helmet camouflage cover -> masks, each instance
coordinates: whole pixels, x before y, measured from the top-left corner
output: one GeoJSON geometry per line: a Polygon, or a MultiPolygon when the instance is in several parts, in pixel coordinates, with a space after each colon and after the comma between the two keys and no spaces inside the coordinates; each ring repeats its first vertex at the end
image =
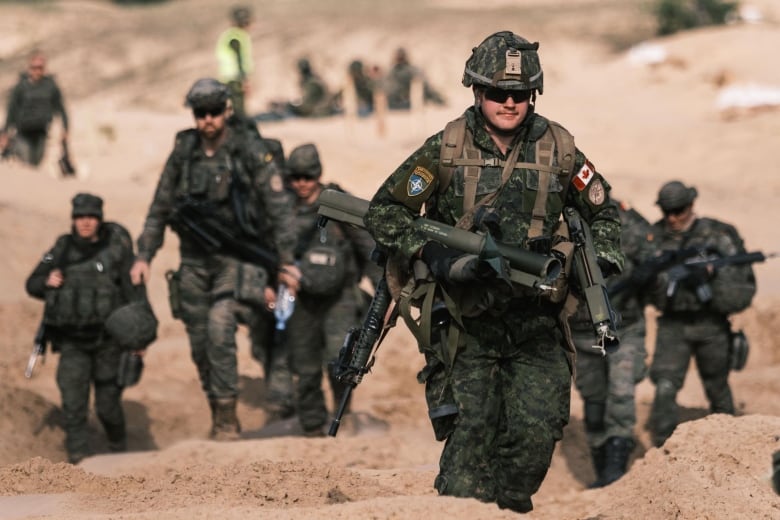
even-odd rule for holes
{"type": "Polygon", "coordinates": [[[490,36],[472,50],[472,54],[466,62],[462,82],[464,86],[480,85],[490,87],[496,87],[508,90],[537,90],[539,94],[543,94],[543,73],[538,54],[538,42],[533,43],[509,31],[501,31],[490,36]]]}

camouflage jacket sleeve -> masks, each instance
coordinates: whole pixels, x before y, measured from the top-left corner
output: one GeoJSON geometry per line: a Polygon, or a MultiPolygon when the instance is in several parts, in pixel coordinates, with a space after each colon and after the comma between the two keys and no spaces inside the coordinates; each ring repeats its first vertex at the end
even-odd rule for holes
{"type": "Polygon", "coordinates": [[[51,271],[55,269],[56,265],[60,260],[65,252],[69,235],[62,235],[57,240],[54,246],[45,253],[31,274],[27,278],[25,286],[27,292],[32,298],[45,299],[46,281],[51,271]]]}
{"type": "Polygon", "coordinates": [[[172,152],[167,161],[157,186],[153,200],[148,211],[142,232],[137,241],[138,258],[150,263],[157,251],[163,244],[165,228],[174,205],[176,183],[181,167],[172,152]]]}
{"type": "Polygon", "coordinates": [[[609,262],[614,268],[616,273],[622,272],[624,261],[624,256],[621,250],[621,227],[620,218],[615,204],[610,198],[611,186],[579,149],[577,148],[574,171],[567,195],[567,204],[576,208],[590,227],[597,256],[609,262]]]}
{"type": "Polygon", "coordinates": [[[69,127],[68,115],[64,105],[64,100],[60,89],[52,77],[51,81],[52,85],[52,109],[54,114],[59,114],[61,118],[63,128],[67,131],[69,127]]]}
{"type": "Polygon", "coordinates": [[[419,196],[419,200],[404,195],[406,181],[412,169],[425,168],[425,175],[430,175],[430,171],[437,171],[442,132],[430,138],[398,167],[385,181],[371,200],[368,211],[364,219],[366,228],[380,246],[392,255],[398,255],[401,260],[410,261],[415,254],[429,239],[421,232],[416,230],[412,225],[413,220],[420,215],[420,211],[427,195],[434,192],[439,186],[435,180],[419,196]]]}
{"type": "Polygon", "coordinates": [[[257,164],[254,179],[254,188],[257,192],[264,210],[258,213],[266,215],[269,221],[268,226],[273,236],[273,244],[277,252],[281,264],[290,264],[294,262],[294,252],[297,241],[294,224],[293,202],[289,194],[284,188],[280,167],[273,161],[257,164]]]}

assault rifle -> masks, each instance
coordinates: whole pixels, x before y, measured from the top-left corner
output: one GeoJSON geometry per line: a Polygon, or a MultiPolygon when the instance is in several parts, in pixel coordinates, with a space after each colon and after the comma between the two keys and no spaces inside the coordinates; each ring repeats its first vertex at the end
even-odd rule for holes
{"type": "Polygon", "coordinates": [[[34,344],[24,374],[27,379],[31,378],[38,359],[40,356],[42,365],[45,361],[45,358],[48,339],[46,335],[46,326],[42,319],[34,338],[34,344]]]}
{"type": "Polygon", "coordinates": [[[615,351],[619,345],[619,340],[616,330],[619,321],[619,317],[611,305],[602,273],[597,261],[597,256],[593,245],[590,228],[573,207],[567,206],[564,210],[563,215],[569,229],[570,236],[575,245],[574,258],[574,267],[577,279],[586,302],[598,343],[597,347],[601,349],[602,354],[615,351]]]}
{"type": "Polygon", "coordinates": [[[208,254],[221,253],[251,263],[265,267],[271,276],[275,276],[278,269],[278,258],[276,254],[251,242],[252,239],[235,231],[228,225],[221,221],[215,216],[213,208],[210,204],[189,198],[183,198],[176,205],[169,218],[169,222],[174,230],[185,235],[194,241],[208,254]]]}
{"type": "MultiPolygon", "coordinates": [[[[562,267],[560,261],[555,257],[532,252],[522,248],[497,242],[488,234],[484,235],[471,232],[428,219],[420,217],[413,221],[413,226],[427,237],[449,247],[468,253],[477,255],[489,264],[500,274],[503,269],[499,265],[503,258],[509,263],[509,279],[517,284],[540,290],[551,289],[550,285],[559,275],[562,267]]],[[[364,228],[363,218],[368,209],[369,201],[332,189],[324,189],[319,197],[319,215],[325,219],[332,219],[364,228]]]]}
{"type": "Polygon", "coordinates": [[[697,296],[700,302],[707,303],[712,299],[712,290],[706,280],[710,271],[714,272],[725,266],[734,265],[745,265],[764,261],[778,255],[775,253],[767,255],[759,251],[725,256],[720,256],[716,254],[701,254],[695,257],[687,259],[667,270],[668,282],[666,294],[667,298],[673,297],[680,284],[689,280],[694,282],[697,296]]]}

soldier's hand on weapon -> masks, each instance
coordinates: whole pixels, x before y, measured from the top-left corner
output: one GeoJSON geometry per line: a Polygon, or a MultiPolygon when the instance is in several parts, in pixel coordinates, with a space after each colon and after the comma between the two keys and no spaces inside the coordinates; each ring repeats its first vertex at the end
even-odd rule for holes
{"type": "Polygon", "coordinates": [[[49,274],[46,281],[46,287],[59,288],[63,284],[64,280],[64,275],[60,269],[53,269],[49,274]]]}
{"type": "Polygon", "coordinates": [[[274,289],[267,285],[264,289],[264,298],[266,303],[265,305],[267,310],[272,311],[275,309],[276,303],[276,293],[274,289]]]}
{"type": "Polygon", "coordinates": [[[420,251],[420,257],[428,266],[433,276],[437,281],[445,283],[453,283],[473,281],[489,277],[494,271],[476,255],[467,253],[456,249],[447,247],[435,241],[430,241],[423,246],[420,251]]]}
{"type": "Polygon", "coordinates": [[[150,266],[148,262],[144,260],[140,259],[136,259],[130,271],[130,275],[131,281],[133,285],[140,285],[149,281],[150,271],[150,266]]]}
{"type": "Polygon", "coordinates": [[[279,283],[286,285],[292,295],[295,296],[300,287],[300,281],[302,277],[302,274],[299,268],[293,264],[285,264],[279,269],[278,278],[279,283]]]}

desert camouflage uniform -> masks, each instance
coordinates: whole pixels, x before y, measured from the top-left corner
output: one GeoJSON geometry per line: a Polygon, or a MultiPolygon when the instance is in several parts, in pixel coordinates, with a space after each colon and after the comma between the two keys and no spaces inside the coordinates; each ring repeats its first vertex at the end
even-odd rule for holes
{"type": "MultiPolygon", "coordinates": [[[[531,510],[531,495],[538,489],[548,469],[556,442],[560,439],[568,419],[572,369],[558,319],[560,305],[541,302],[536,294],[521,292],[501,301],[477,317],[463,317],[464,333],[449,373],[445,369],[441,346],[435,345],[426,353],[427,365],[417,378],[426,382],[427,397],[449,391],[458,411],[454,423],[437,431],[437,438],[446,440],[435,485],[440,494],[476,498],[520,511],[531,510]]],[[[429,195],[427,217],[453,226],[462,214],[464,186],[463,167],[458,167],[446,192],[438,192],[439,157],[443,131],[426,140],[384,183],[372,200],[364,222],[379,245],[398,258],[401,265],[407,265],[428,239],[411,225],[417,214],[393,193],[405,192],[415,167],[422,166],[433,174],[432,187],[423,191],[429,195]]],[[[508,245],[525,246],[538,186],[538,171],[516,169],[493,204],[495,225],[491,229],[494,236],[508,245]]],[[[609,185],[596,171],[592,183],[601,183],[606,197],[597,205],[572,185],[567,191],[565,203],[575,207],[591,227],[597,254],[619,271],[623,261],[619,245],[620,223],[615,207],[608,198],[609,185]]],[[[544,117],[529,113],[512,147],[522,146],[518,161],[534,162],[535,144],[549,124],[544,117]]],[[[486,131],[484,118],[473,106],[465,111],[467,126],[484,159],[506,159],[486,131]]],[[[542,235],[551,236],[564,208],[561,183],[553,176],[549,189],[542,235]]],[[[477,198],[500,189],[501,167],[483,167],[477,189],[477,198]]],[[[576,151],[574,172],[585,164],[585,155],[576,151]]],[[[480,286],[505,282],[479,281],[480,286]]]]}
{"type": "MultiPolygon", "coordinates": [[[[234,229],[240,229],[231,198],[231,188],[247,196],[247,209],[258,221],[257,243],[279,253],[280,264],[292,262],[295,239],[291,227],[290,201],[284,190],[280,172],[273,155],[262,140],[248,133],[238,123],[229,126],[226,140],[213,157],[207,157],[199,145],[187,144],[197,139],[197,131],[193,129],[179,132],[174,150],[167,160],[138,242],[138,257],[149,262],[163,243],[164,231],[178,198],[187,196],[215,205],[215,216],[234,229]]],[[[288,407],[292,397],[290,373],[286,365],[286,356],[276,353],[260,356],[260,339],[269,337],[273,316],[263,309],[251,308],[235,300],[233,295],[243,264],[238,259],[219,254],[207,254],[187,234],[180,234],[181,265],[179,270],[181,293],[182,315],[190,341],[192,358],[198,370],[202,386],[213,408],[215,400],[227,398],[235,399],[238,394],[238,380],[235,333],[238,322],[250,325],[254,356],[273,360],[273,366],[264,365],[273,410],[288,407]]]]}
{"type": "MultiPolygon", "coordinates": [[[[585,302],[581,302],[575,314],[570,320],[573,338],[577,349],[575,384],[583,399],[585,429],[597,475],[597,485],[607,483],[603,477],[608,451],[620,451],[615,454],[620,460],[616,463],[625,471],[625,464],[633,446],[634,430],[636,424],[635,387],[645,376],[647,371],[646,364],[644,304],[637,289],[629,289],[610,298],[611,304],[622,315],[619,330],[620,344],[618,350],[604,356],[599,349],[594,348],[594,332],[585,302]],[[612,438],[610,445],[605,445],[612,438]]],[[[636,210],[616,201],[621,219],[621,247],[625,256],[624,273],[609,280],[611,286],[629,277],[634,267],[648,258],[647,236],[650,225],[636,210]]]]}
{"type": "MultiPolygon", "coordinates": [[[[659,277],[653,303],[660,311],[655,349],[650,370],[650,378],[657,387],[650,419],[650,427],[654,443],[659,447],[672,434],[678,422],[678,408],[675,397],[683,385],[690,361],[693,355],[712,413],[735,414],[734,402],[728,380],[729,370],[730,323],[727,315],[735,310],[731,307],[747,289],[751,297],[755,287],[755,281],[751,265],[721,267],[710,279],[692,279],[687,283],[681,283],[671,298],[666,296],[667,286],[663,272],[659,277]],[[705,282],[712,290],[712,301],[702,302],[697,294],[697,287],[705,282]]],[[[662,219],[651,227],[650,243],[656,254],[668,250],[677,250],[695,247],[722,256],[745,253],[743,241],[733,226],[711,218],[696,218],[688,230],[678,233],[668,230],[662,219]]]]}
{"type": "Polygon", "coordinates": [[[66,436],[65,444],[70,462],[77,462],[90,454],[89,437],[87,425],[90,391],[90,385],[94,384],[96,413],[104,428],[112,451],[123,451],[126,447],[125,420],[121,404],[122,389],[117,383],[120,347],[104,330],[103,323],[111,312],[132,298],[129,280],[129,270],[134,257],[131,237],[123,227],[115,223],[102,223],[97,243],[87,243],[74,233],[60,236],[52,249],[48,251],[27,280],[26,289],[31,296],[47,300],[44,320],[53,350],[60,352],[56,379],[61,394],[66,436]],[[63,285],[58,288],[46,287],[46,281],[50,272],[58,268],[62,270],[64,277],[63,285]]]}
{"type": "MultiPolygon", "coordinates": [[[[307,292],[305,282],[297,297],[295,310],[288,324],[287,347],[291,357],[291,367],[297,378],[297,410],[301,425],[305,432],[320,432],[328,417],[322,386],[322,375],[324,366],[337,358],[348,328],[359,326],[364,306],[363,295],[358,285],[367,267],[374,242],[365,230],[331,221],[322,232],[316,228],[319,203],[307,204],[299,200],[295,207],[295,228],[299,241],[297,252],[297,261],[309,247],[323,244],[332,245],[342,251],[340,256],[344,262],[344,280],[337,292],[330,295],[315,295],[307,292]]],[[[346,387],[336,379],[328,368],[328,379],[334,395],[334,408],[340,401],[346,387]]],[[[334,185],[328,185],[323,188],[340,189],[334,185]]]]}

